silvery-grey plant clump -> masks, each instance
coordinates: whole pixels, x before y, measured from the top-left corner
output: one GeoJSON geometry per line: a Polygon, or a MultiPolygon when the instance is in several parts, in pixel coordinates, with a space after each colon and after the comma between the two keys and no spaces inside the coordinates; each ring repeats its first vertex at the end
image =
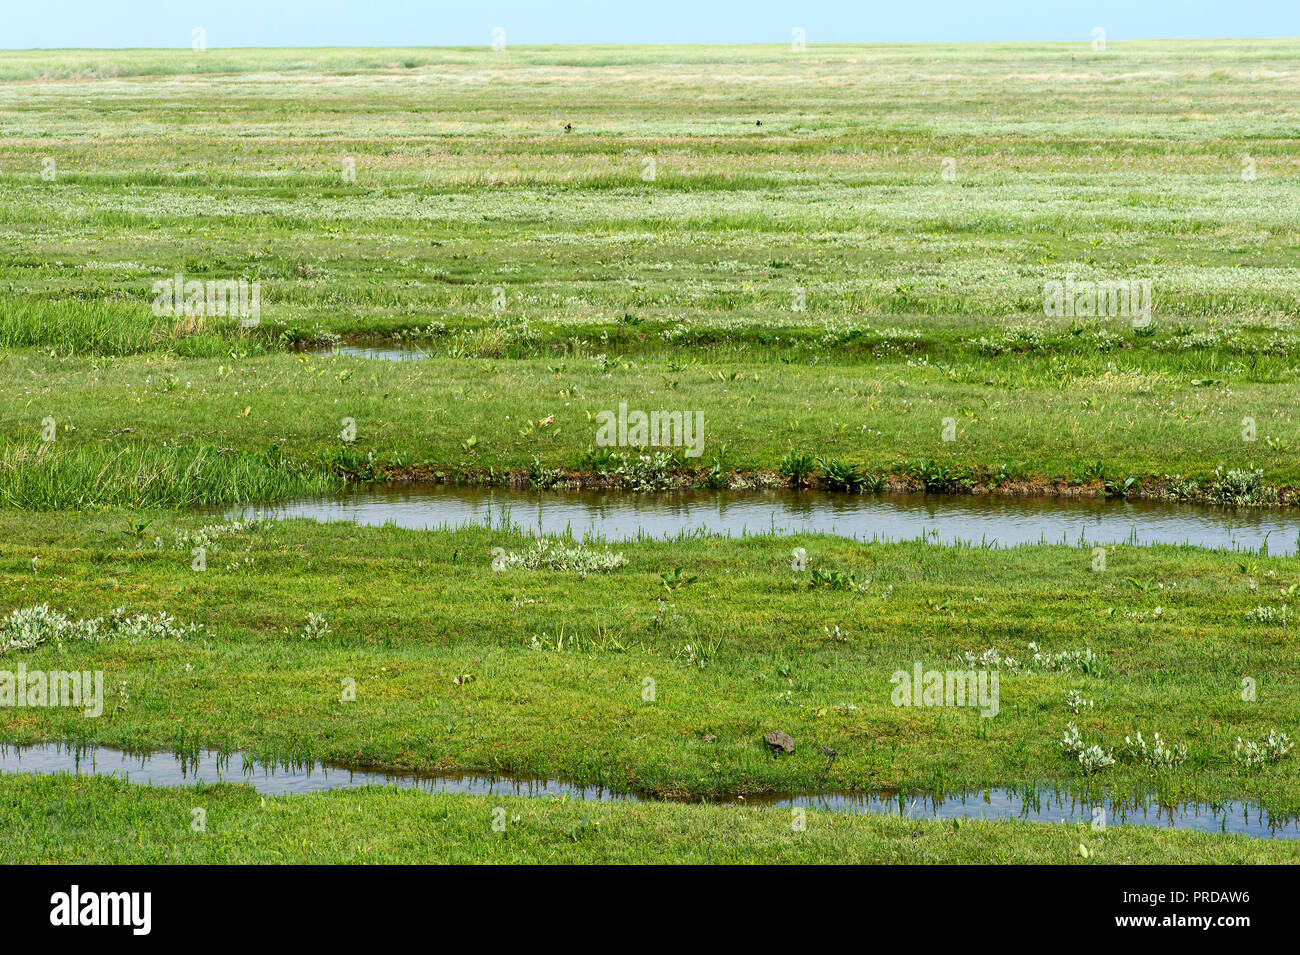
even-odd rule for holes
{"type": "Polygon", "coordinates": [[[1081,752],[1078,756],[1078,761],[1086,775],[1092,775],[1105,768],[1114,764],[1115,760],[1111,754],[1105,751],[1097,744],[1093,744],[1081,752]]]}
{"type": "Polygon", "coordinates": [[[1030,643],[1029,648],[1033,653],[1033,664],[1036,669],[1051,672],[1077,672],[1087,675],[1100,676],[1104,668],[1104,661],[1090,648],[1060,651],[1056,653],[1047,653],[1039,650],[1035,643],[1030,643]]]}
{"type": "Polygon", "coordinates": [[[1257,623],[1275,624],[1285,626],[1290,618],[1287,604],[1282,604],[1280,608],[1269,605],[1262,605],[1254,607],[1246,613],[1247,620],[1257,623]]]}
{"type": "Polygon", "coordinates": [[[1067,725],[1061,745],[1063,750],[1067,756],[1076,756],[1082,752],[1085,747],[1078,730],[1077,726],[1072,722],[1067,725]]]}
{"type": "Polygon", "coordinates": [[[1033,656],[1027,664],[1015,657],[1002,654],[998,648],[991,647],[980,655],[968,650],[958,656],[959,660],[970,668],[996,669],[1016,673],[1022,670],[1052,672],[1076,672],[1091,676],[1101,676],[1105,669],[1105,659],[1097,654],[1090,648],[1067,650],[1051,653],[1041,651],[1036,643],[1030,642],[1027,648],[1033,656]]]}
{"type": "Polygon", "coordinates": [[[630,458],[626,455],[619,455],[620,464],[615,470],[603,473],[616,478],[622,486],[630,490],[641,492],[663,490],[679,486],[685,482],[673,473],[673,459],[663,451],[657,451],[651,455],[639,454],[634,458],[630,458]]]}
{"type": "Polygon", "coordinates": [[[845,643],[849,643],[849,638],[848,634],[842,631],[837,623],[833,628],[824,625],[823,629],[828,638],[836,642],[845,643]]]}
{"type": "Polygon", "coordinates": [[[573,572],[585,577],[586,573],[610,571],[627,563],[624,554],[611,552],[607,547],[599,549],[581,543],[567,544],[563,541],[538,538],[522,553],[509,552],[501,559],[502,569],[546,569],[573,572]]]}
{"type": "Polygon", "coordinates": [[[1066,700],[1066,706],[1073,713],[1077,715],[1082,710],[1091,710],[1094,706],[1094,701],[1085,699],[1080,691],[1076,690],[1071,690],[1067,693],[1066,700]]]}
{"type": "Polygon", "coordinates": [[[990,669],[1003,670],[1013,673],[1017,672],[1021,669],[1022,665],[1019,659],[1008,655],[1004,655],[995,647],[991,647],[979,655],[971,651],[966,651],[957,658],[968,667],[974,669],[990,669]]]}
{"type": "Polygon", "coordinates": [[[71,638],[77,626],[70,618],[45,604],[13,610],[0,626],[0,654],[13,650],[31,649],[51,639],[62,640],[71,638]]]}
{"type": "Polygon", "coordinates": [[[12,610],[0,623],[0,655],[10,651],[31,649],[48,642],[98,642],[119,637],[180,639],[201,629],[197,624],[178,624],[175,618],[164,612],[151,615],[128,616],[125,606],[114,609],[107,618],[76,619],[45,604],[12,610]]]}
{"type": "MultiPolygon", "coordinates": [[[[167,639],[181,640],[188,635],[195,633],[202,628],[202,624],[178,624],[175,618],[163,611],[156,614],[128,616],[125,607],[119,607],[111,611],[107,626],[96,631],[96,639],[107,639],[117,637],[167,639]]],[[[97,623],[101,618],[96,618],[92,621],[81,621],[81,623],[97,623]]]]}
{"type": "Polygon", "coordinates": [[[1166,744],[1161,738],[1159,732],[1153,732],[1150,744],[1139,731],[1135,738],[1125,737],[1127,755],[1136,761],[1158,770],[1166,769],[1170,770],[1178,768],[1187,759],[1188,747],[1184,744],[1166,744]]]}
{"type": "Polygon", "coordinates": [[[259,522],[257,518],[245,520],[235,520],[222,524],[207,525],[196,530],[177,532],[172,549],[181,550],[189,550],[196,547],[213,547],[221,537],[239,534],[256,528],[259,522]]]}
{"type": "Polygon", "coordinates": [[[1234,749],[1234,760],[1248,769],[1257,769],[1268,763],[1278,761],[1290,752],[1293,746],[1286,733],[1278,733],[1274,728],[1263,743],[1257,743],[1253,741],[1244,741],[1238,736],[1234,749]]]}
{"type": "Polygon", "coordinates": [[[1207,492],[1209,500],[1226,505],[1237,506],[1269,506],[1278,504],[1278,493],[1276,489],[1264,483],[1262,469],[1233,469],[1226,472],[1216,467],[1215,478],[1207,492]]]}
{"type": "Polygon", "coordinates": [[[1062,749],[1068,757],[1074,757],[1088,776],[1116,763],[1113,756],[1096,744],[1088,745],[1083,741],[1075,724],[1071,722],[1067,726],[1061,744],[1062,749]]]}
{"type": "Polygon", "coordinates": [[[323,616],[313,612],[308,614],[307,622],[298,634],[301,639],[315,640],[325,636],[332,632],[327,622],[323,616]]]}

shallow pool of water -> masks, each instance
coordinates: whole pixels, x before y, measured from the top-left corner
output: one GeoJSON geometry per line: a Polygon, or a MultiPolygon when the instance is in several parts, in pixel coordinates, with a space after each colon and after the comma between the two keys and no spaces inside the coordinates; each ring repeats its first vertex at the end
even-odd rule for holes
{"type": "Polygon", "coordinates": [[[753,801],[755,805],[798,806],[819,810],[852,814],[887,814],[910,819],[959,819],[998,820],[1013,819],[1046,823],[1092,824],[1096,819],[1094,811],[1101,808],[1106,825],[1138,825],[1217,833],[1234,833],[1260,838],[1300,839],[1300,819],[1276,818],[1250,803],[1234,802],[1216,806],[1197,804],[1167,807],[1153,803],[1116,805],[1108,801],[1093,803],[1055,792],[1024,794],[1010,789],[992,789],[941,798],[920,795],[901,797],[896,793],[852,794],[813,794],[753,801]]]}
{"type": "Polygon", "coordinates": [[[281,505],[236,509],[232,514],[278,518],[305,517],[319,520],[430,529],[478,524],[510,524],[545,535],[601,536],[612,540],[703,533],[727,535],[830,533],[866,541],[926,539],[937,542],[997,546],[1042,543],[1094,544],[1141,543],[1189,544],[1215,549],[1257,551],[1266,543],[1270,554],[1296,554],[1300,512],[1290,508],[1236,509],[1142,501],[909,494],[852,495],[821,492],[737,492],[696,490],[648,493],[588,490],[524,491],[428,485],[389,485],[355,489],[332,497],[292,501],[281,505]]]}
{"type": "MultiPolygon", "coordinates": [[[[323,765],[265,765],[252,762],[239,753],[224,757],[207,750],[192,759],[166,753],[132,754],[109,748],[79,749],[52,743],[23,747],[0,745],[0,772],[46,775],[59,773],[118,777],[135,784],[174,787],[221,783],[247,784],[263,795],[280,796],[368,786],[412,788],[432,793],[455,793],[488,796],[564,797],[595,801],[646,801],[642,797],[601,787],[581,787],[556,779],[493,777],[466,774],[428,775],[353,770],[323,765]]],[[[848,814],[886,814],[911,819],[1010,819],[1051,823],[1094,823],[1094,807],[1104,808],[1106,825],[1141,825],[1219,833],[1234,833],[1260,838],[1300,839],[1300,819],[1278,819],[1249,804],[1237,802],[1216,806],[1190,804],[1178,807],[1093,804],[1054,792],[1023,794],[1003,788],[951,797],[900,796],[896,793],[822,793],[727,799],[721,804],[791,809],[798,807],[848,814]]]]}
{"type": "Polygon", "coordinates": [[[81,749],[53,743],[22,747],[8,745],[0,746],[0,772],[44,775],[66,773],[87,776],[114,776],[137,784],[170,787],[223,783],[247,784],[263,795],[289,795],[377,785],[421,789],[425,791],[487,795],[567,796],[586,800],[611,801],[635,799],[600,787],[578,787],[552,780],[491,778],[479,775],[432,776],[384,771],[353,770],[316,763],[308,765],[271,765],[253,762],[238,752],[227,756],[204,750],[195,759],[168,753],[135,754],[106,747],[81,749]]]}
{"type": "Polygon", "coordinates": [[[420,360],[429,357],[429,353],[415,346],[389,346],[375,347],[344,345],[339,345],[324,349],[321,353],[328,355],[337,355],[400,362],[420,360]]]}

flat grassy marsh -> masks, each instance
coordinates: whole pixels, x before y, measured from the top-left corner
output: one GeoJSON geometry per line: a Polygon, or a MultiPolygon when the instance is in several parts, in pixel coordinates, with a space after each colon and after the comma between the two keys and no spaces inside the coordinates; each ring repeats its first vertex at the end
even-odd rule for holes
{"type": "Polygon", "coordinates": [[[808,812],[805,831],[793,831],[789,811],[659,803],[630,806],[510,797],[484,798],[377,789],[266,799],[238,786],[185,791],[138,787],[112,780],[0,776],[0,811],[6,819],[4,860],[12,863],[197,864],[250,863],[351,864],[375,863],[742,864],[1279,864],[1300,862],[1300,844],[1137,827],[1115,827],[1100,835],[1082,827],[1010,822],[910,822],[887,817],[808,812]],[[205,809],[205,832],[191,831],[194,808],[205,809]],[[494,818],[505,820],[505,829],[493,828],[494,818]],[[1093,854],[1083,858],[1080,844],[1093,854]]]}
{"type": "MultiPolygon", "coordinates": [[[[801,54],[764,47],[357,51],[77,51],[0,53],[0,235],[0,345],[6,345],[0,443],[32,442],[46,414],[79,427],[88,413],[116,417],[119,404],[85,392],[104,383],[172,397],[129,408],[115,439],[155,447],[202,440],[189,416],[202,417],[215,447],[281,448],[317,474],[338,470],[324,445],[344,414],[358,419],[361,454],[393,455],[394,467],[482,476],[542,465],[590,475],[591,413],[616,399],[702,408],[709,423],[705,467],[725,448],[735,469],[772,472],[789,450],[824,449],[874,473],[916,459],[1026,480],[1034,489],[1136,478],[1142,493],[1159,494],[1166,474],[1208,479],[1216,466],[1257,468],[1271,487],[1300,485],[1294,382],[1300,362],[1296,131],[1295,41],[1112,44],[1104,54],[1061,45],[815,47],[801,54]],[[179,274],[194,280],[259,281],[263,315],[256,329],[154,316],[152,283],[179,274]],[[1135,330],[1126,319],[1045,317],[1043,283],[1065,279],[1151,282],[1154,321],[1135,330]],[[392,370],[318,359],[319,384],[304,395],[304,359],[286,348],[337,341],[414,343],[441,363],[403,372],[404,403],[392,395],[392,370]],[[956,442],[939,440],[945,417],[958,423],[956,442]],[[174,407],[190,389],[213,403],[174,407]]],[[[93,425],[68,441],[103,438],[93,425]]]]}
{"type": "Polygon", "coordinates": [[[1300,789],[1293,760],[1248,773],[1232,759],[1235,738],[1258,739],[1295,724],[1297,694],[1292,629],[1284,620],[1255,620],[1256,607],[1282,607],[1300,561],[1165,547],[1111,547],[1101,573],[1090,548],[1045,546],[998,550],[913,543],[865,545],[835,537],[691,538],[611,544],[625,562],[609,570],[493,569],[493,549],[526,554],[533,538],[495,527],[438,532],[292,521],[208,527],[204,571],[192,566],[198,525],[131,515],[9,515],[1,548],[5,607],[47,602],[81,619],[100,616],[122,603],[133,613],[168,613],[203,630],[183,637],[53,641],[4,657],[32,668],[103,669],[110,690],[126,682],[130,703],[95,720],[66,707],[13,711],[6,737],[16,743],[55,739],[135,750],[213,747],[271,761],[312,760],[423,771],[500,771],[679,797],[837,790],[961,791],[1001,785],[1037,785],[1204,802],[1245,796],[1283,815],[1300,811],[1300,789]],[[891,696],[895,671],[964,669],[991,649],[1022,662],[1002,667],[999,711],[989,720],[970,708],[896,706],[891,696]],[[1124,764],[1091,778],[1060,751],[1069,722],[1115,751],[1139,731],[1188,744],[1191,754],[1177,773],[1124,764]],[[762,735],[779,727],[800,742],[796,755],[773,759],[762,735]],[[1032,643],[1047,657],[1091,649],[1095,665],[1034,665],[1032,643]],[[1066,704],[1072,689],[1097,705],[1077,715],[1066,704]],[[310,613],[325,618],[327,634],[303,633],[310,613]],[[807,570],[790,569],[795,546],[806,551],[807,570]],[[355,682],[356,700],[340,699],[347,679],[355,682]],[[1255,700],[1242,699],[1246,677],[1257,689],[1255,700]]]}
{"type": "MultiPolygon", "coordinates": [[[[1053,493],[1056,485],[1078,492],[1127,494],[1147,486],[1166,496],[1181,484],[1189,495],[1202,496],[1220,470],[1259,471],[1263,485],[1300,486],[1300,440],[1294,441],[1300,397],[1290,385],[1221,381],[1178,384],[1161,374],[1101,374],[1098,379],[1046,382],[1050,368],[1012,359],[972,376],[918,362],[883,361],[869,366],[715,364],[585,358],[572,360],[435,358],[398,363],[342,355],[276,354],[184,359],[164,354],[88,360],[25,351],[1,356],[0,500],[23,507],[65,507],[82,502],[134,507],[225,500],[273,499],[346,478],[490,481],[598,480],[627,459],[664,454],[658,470],[694,474],[717,464],[727,484],[788,483],[781,465],[791,451],[846,463],[861,474],[947,492],[975,483],[1053,493]],[[687,457],[685,448],[596,448],[597,418],[620,407],[700,411],[704,423],[700,457],[687,457]],[[197,448],[215,463],[201,485],[150,483],[159,497],[140,496],[124,485],[88,492],[84,480],[34,481],[45,469],[100,472],[125,453],[155,459],[160,469],[181,473],[197,448]],[[235,461],[250,474],[242,489],[219,474],[220,461],[235,461]],[[1254,421],[1254,441],[1243,441],[1243,421],[1254,421]],[[560,474],[539,479],[536,468],[560,474]]],[[[824,481],[824,463],[813,474],[824,481]]]]}
{"type": "MultiPolygon", "coordinates": [[[[45,640],[0,650],[0,668],[103,670],[108,692],[102,719],[65,707],[0,708],[0,740],[184,751],[204,749],[408,770],[551,776],[676,800],[815,791],[961,792],[1012,786],[1167,805],[1248,800],[1285,819],[1300,814],[1300,760],[1245,766],[1236,743],[1300,732],[1293,611],[1300,559],[1179,547],[1108,547],[1033,546],[1002,550],[810,536],[641,540],[581,552],[590,565],[493,568],[494,548],[524,564],[534,543],[521,529],[482,527],[419,531],[293,521],[232,524],[223,507],[320,495],[359,481],[448,481],[540,487],[597,482],[628,492],[667,485],[1129,496],[1290,507],[1300,486],[1300,157],[1300,40],[1035,45],[584,48],[0,52],[0,616],[44,604],[74,620],[163,611],[198,632],[43,630],[45,640]],[[703,450],[597,446],[598,415],[622,406],[703,414],[703,450]],[[261,322],[154,314],[154,283],[174,278],[259,283],[261,322]],[[997,670],[1000,711],[894,705],[892,675],[924,670],[997,670]],[[1044,282],[1150,282],[1152,318],[1044,315],[1044,282]],[[1127,752],[1136,733],[1187,746],[1186,759],[1158,767],[1127,752]],[[1061,746],[1071,727],[1117,760],[1092,772],[1061,746]],[[330,351],[340,343],[419,350],[419,361],[390,362],[330,351]],[[762,735],[780,728],[797,741],[794,754],[774,755],[762,735]]],[[[113,781],[0,777],[2,861],[680,861],[1073,862],[1085,841],[1103,862],[1294,862],[1294,844],[1124,827],[1096,831],[1013,822],[948,824],[810,814],[807,832],[791,833],[788,811],[659,802],[586,806],[502,797],[521,825],[499,834],[478,797],[366,791],[263,800],[236,786],[189,792],[143,790],[113,781]],[[213,807],[210,836],[190,838],[188,808],[200,797],[213,807]]]]}

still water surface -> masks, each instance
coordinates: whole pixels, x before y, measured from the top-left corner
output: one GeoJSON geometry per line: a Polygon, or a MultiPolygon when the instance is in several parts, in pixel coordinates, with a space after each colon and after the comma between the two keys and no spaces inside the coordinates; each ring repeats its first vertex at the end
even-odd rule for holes
{"type": "Polygon", "coordinates": [[[431,485],[382,485],[355,489],[332,496],[236,510],[231,513],[276,518],[296,517],[421,529],[507,523],[544,535],[602,536],[608,540],[673,537],[701,533],[728,535],[831,533],[865,541],[925,539],[936,542],[1005,547],[1032,543],[1104,544],[1187,544],[1214,549],[1256,551],[1266,544],[1270,555],[1295,554],[1300,533],[1300,510],[1289,508],[1237,509],[1146,501],[909,494],[838,494],[822,492],[737,492],[696,490],[646,493],[595,490],[541,491],[431,485]]]}
{"type": "MultiPolygon", "coordinates": [[[[562,797],[595,801],[646,801],[642,796],[595,786],[581,787],[557,779],[472,775],[427,775],[353,770],[321,764],[270,765],[253,762],[237,752],[225,757],[206,750],[193,759],[167,753],[131,754],[110,748],[78,749],[54,743],[22,747],[0,745],[0,773],[59,774],[114,776],[136,784],[175,787],[222,783],[248,784],[263,795],[280,796],[368,786],[384,786],[486,796],[562,797]]],[[[849,814],[887,814],[910,819],[1009,819],[1053,823],[1092,823],[1096,805],[1056,792],[1023,793],[1006,789],[992,789],[943,798],[892,793],[818,793],[727,799],[724,804],[790,808],[799,807],[849,814]]],[[[1220,805],[1185,804],[1176,808],[1146,804],[1119,806],[1104,802],[1106,825],[1139,825],[1285,839],[1300,839],[1300,819],[1274,817],[1249,803],[1233,802],[1220,805]]]]}

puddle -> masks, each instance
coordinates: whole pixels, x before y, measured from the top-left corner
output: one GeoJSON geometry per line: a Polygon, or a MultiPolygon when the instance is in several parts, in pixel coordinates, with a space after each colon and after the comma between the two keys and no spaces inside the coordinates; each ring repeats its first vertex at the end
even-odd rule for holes
{"type": "Polygon", "coordinates": [[[593,801],[633,801],[637,797],[598,787],[580,787],[545,779],[510,779],[470,775],[426,776],[393,772],[353,770],[316,763],[309,765],[269,765],[251,762],[242,754],[223,755],[204,750],[196,759],[165,753],[133,754],[105,747],[79,748],[53,743],[22,747],[8,745],[0,746],[0,773],[23,773],[41,775],[68,773],[83,776],[114,776],[137,784],[170,787],[192,786],[201,782],[247,784],[263,795],[280,796],[370,786],[416,788],[433,793],[458,793],[480,795],[564,796],[593,801]]]}
{"type": "Polygon", "coordinates": [[[1220,805],[1188,804],[1169,808],[1152,803],[1116,805],[1107,800],[1099,803],[1087,802],[1059,792],[1020,793],[1009,789],[994,789],[939,799],[922,795],[901,798],[896,794],[819,794],[751,801],[755,805],[804,808],[851,814],[887,814],[909,819],[932,819],[1017,820],[1047,823],[1093,823],[1095,808],[1104,808],[1106,826],[1137,825],[1226,834],[1239,834],[1259,838],[1300,839],[1300,818],[1278,818],[1249,803],[1233,802],[1220,805]]]}
{"type": "Polygon", "coordinates": [[[831,533],[864,541],[914,540],[1002,547],[1036,543],[1099,544],[1186,544],[1224,550],[1258,551],[1266,542],[1269,554],[1296,554],[1300,515],[1295,509],[1226,509],[1200,505],[1094,499],[1008,498],[990,496],[903,494],[856,495],[815,492],[735,492],[698,490],[652,493],[589,490],[523,491],[431,485],[387,485],[353,490],[331,497],[236,509],[230,514],[271,518],[305,518],[419,529],[453,528],[473,524],[511,525],[543,535],[570,534],[614,540],[701,534],[739,536],[763,534],[831,533]]]}
{"type": "MultiPolygon", "coordinates": [[[[108,748],[81,749],[60,744],[41,744],[27,747],[0,746],[0,773],[108,775],[141,785],[184,787],[200,783],[246,783],[262,795],[279,796],[369,786],[389,786],[430,792],[496,796],[562,797],[603,802],[646,802],[642,797],[601,787],[581,787],[554,779],[495,777],[457,774],[439,776],[352,770],[320,764],[272,766],[254,763],[238,753],[223,757],[209,750],[192,759],[165,753],[131,754],[108,748]]],[[[895,793],[853,794],[812,794],[728,799],[723,805],[779,808],[804,808],[848,814],[886,814],[909,819],[1010,819],[1048,823],[1092,823],[1094,804],[1055,792],[1020,793],[1001,788],[942,799],[925,796],[900,797],[895,793]]],[[[1106,825],[1140,825],[1279,839],[1300,839],[1300,818],[1278,819],[1249,803],[1233,802],[1221,805],[1186,805],[1179,808],[1104,804],[1106,825]]]]}
{"type": "Polygon", "coordinates": [[[421,360],[429,357],[429,353],[415,346],[401,346],[371,347],[339,345],[317,352],[318,354],[347,356],[379,360],[400,362],[421,360]]]}

